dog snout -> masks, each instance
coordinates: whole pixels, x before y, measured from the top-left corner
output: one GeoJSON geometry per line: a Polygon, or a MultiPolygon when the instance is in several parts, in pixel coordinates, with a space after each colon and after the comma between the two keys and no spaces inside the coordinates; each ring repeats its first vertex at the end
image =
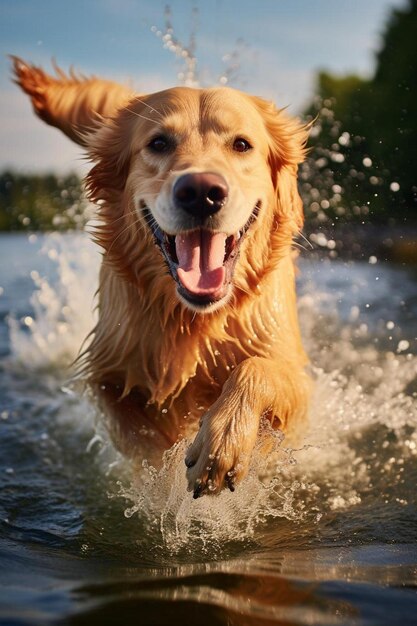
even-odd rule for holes
{"type": "Polygon", "coordinates": [[[183,175],[176,181],[173,190],[173,196],[176,207],[182,209],[195,217],[203,218],[216,213],[223,207],[227,200],[229,192],[229,188],[223,176],[213,173],[203,172],[201,173],[191,173],[183,175]]]}

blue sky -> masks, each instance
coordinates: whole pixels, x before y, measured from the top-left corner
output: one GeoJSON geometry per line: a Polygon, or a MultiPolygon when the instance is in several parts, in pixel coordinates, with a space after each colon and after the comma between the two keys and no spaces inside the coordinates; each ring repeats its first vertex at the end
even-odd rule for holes
{"type": "MultiPolygon", "coordinates": [[[[147,92],[169,87],[177,83],[178,62],[151,30],[153,26],[163,28],[166,0],[0,0],[0,170],[8,166],[24,171],[69,170],[86,171],[80,158],[80,150],[56,130],[47,127],[35,118],[26,99],[10,81],[10,72],[7,54],[17,54],[25,59],[48,68],[53,57],[64,70],[72,65],[84,73],[91,73],[123,82],[130,81],[138,91],[147,92]]],[[[205,83],[213,84],[224,71],[223,57],[237,49],[241,51],[242,66],[234,86],[276,101],[279,106],[289,105],[292,113],[297,114],[312,95],[315,71],[323,68],[336,73],[354,72],[366,76],[372,74],[375,54],[391,8],[404,6],[406,0],[170,0],[172,20],[176,37],[187,45],[194,20],[197,24],[197,56],[200,75],[205,83]],[[193,7],[198,9],[197,17],[193,18],[193,7]]]]}

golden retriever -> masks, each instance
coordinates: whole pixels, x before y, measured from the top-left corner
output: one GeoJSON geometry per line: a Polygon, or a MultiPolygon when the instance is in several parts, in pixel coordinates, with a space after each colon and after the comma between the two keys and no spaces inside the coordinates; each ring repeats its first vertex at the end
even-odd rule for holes
{"type": "Polygon", "coordinates": [[[247,472],[262,417],[269,419],[272,425],[290,434],[304,428],[310,388],[297,319],[292,241],[303,225],[302,203],[297,190],[297,167],[304,157],[308,128],[265,100],[228,88],[195,89],[180,87],[140,96],[113,82],[63,73],[58,67],[53,77],[13,56],[15,80],[30,97],[36,114],[83,146],[94,164],[85,181],[89,197],[96,204],[100,222],[94,237],[104,251],[99,284],[99,319],[81,359],[82,374],[98,391],[112,417],[112,435],[126,453],[162,451],[181,438],[196,435],[186,454],[187,479],[195,498],[203,494],[219,492],[225,486],[232,490],[247,472]]]}

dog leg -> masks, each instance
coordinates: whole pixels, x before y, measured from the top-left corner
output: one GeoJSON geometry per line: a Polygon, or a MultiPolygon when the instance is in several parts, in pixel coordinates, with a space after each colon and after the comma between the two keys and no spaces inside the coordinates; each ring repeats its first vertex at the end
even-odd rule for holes
{"type": "Polygon", "coordinates": [[[200,429],[186,456],[187,476],[190,490],[194,491],[194,499],[205,493],[216,493],[226,486],[233,492],[236,485],[248,472],[251,456],[257,436],[261,417],[267,412],[278,419],[280,427],[285,431],[298,427],[296,423],[305,418],[308,396],[309,382],[306,374],[290,363],[283,362],[277,363],[266,358],[252,357],[242,362],[225,383],[221,394],[201,420],[200,429]]]}

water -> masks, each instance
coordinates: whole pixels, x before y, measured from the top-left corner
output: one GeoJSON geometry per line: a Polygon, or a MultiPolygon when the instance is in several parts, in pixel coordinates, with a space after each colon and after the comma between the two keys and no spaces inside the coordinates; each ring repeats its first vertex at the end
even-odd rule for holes
{"type": "Polygon", "coordinates": [[[93,304],[99,256],[85,234],[40,236],[8,235],[0,236],[0,538],[0,625],[187,624],[386,624],[417,624],[417,339],[417,269],[384,264],[375,259],[347,264],[339,260],[302,258],[299,285],[301,322],[315,380],[310,431],[298,449],[290,450],[278,435],[274,449],[265,461],[257,450],[250,476],[236,492],[194,501],[186,491],[183,460],[185,443],[172,448],[159,472],[145,463],[132,469],[112,448],[94,404],[70,379],[70,365],[94,320],[93,304]]]}

